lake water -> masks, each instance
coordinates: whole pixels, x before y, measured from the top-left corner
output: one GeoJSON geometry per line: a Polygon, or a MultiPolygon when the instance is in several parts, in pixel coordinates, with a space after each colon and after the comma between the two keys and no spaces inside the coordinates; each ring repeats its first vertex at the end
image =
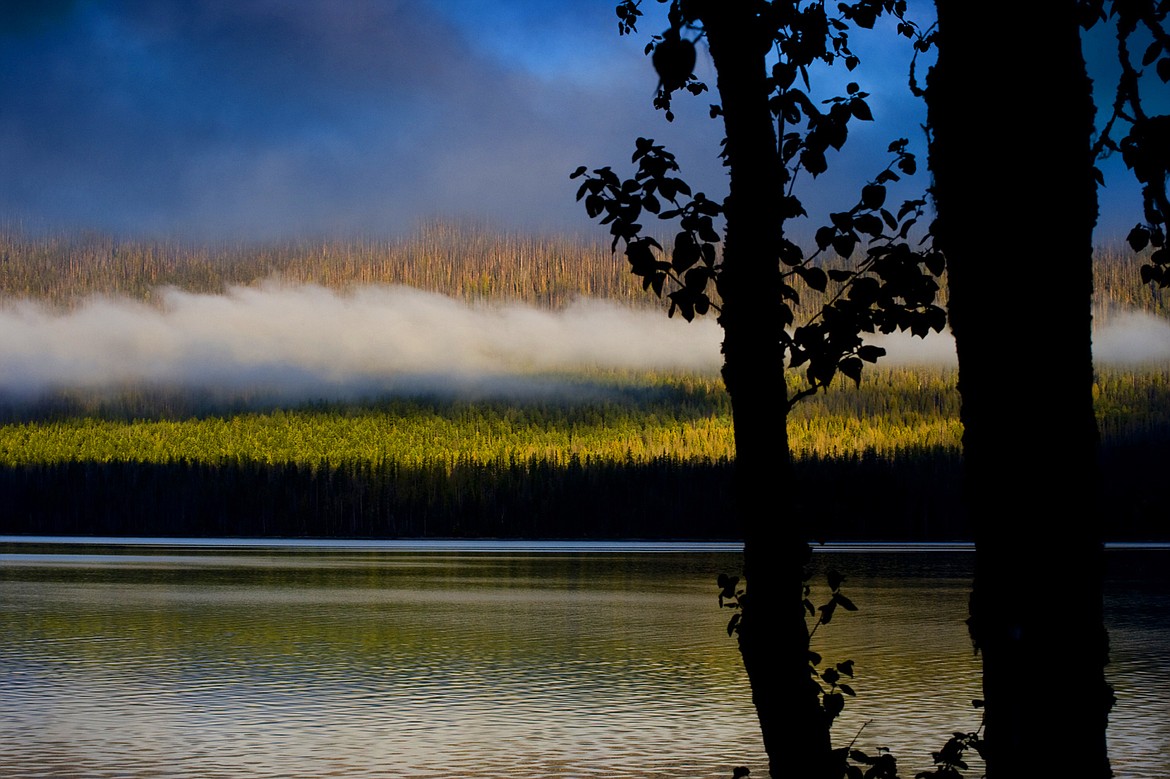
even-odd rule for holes
{"type": "MultiPolygon", "coordinates": [[[[717,609],[715,575],[737,570],[738,555],[729,547],[657,545],[654,553],[615,543],[589,547],[487,544],[414,548],[62,547],[0,545],[0,775],[11,778],[474,777],[725,777],[741,763],[766,777],[766,764],[736,647],[724,629],[730,613],[717,609]]],[[[963,626],[972,554],[938,548],[928,551],[830,551],[815,555],[818,568],[836,567],[848,575],[843,589],[861,608],[819,629],[814,642],[828,661],[855,660],[857,694],[834,729],[840,743],[857,736],[859,748],[891,747],[907,777],[924,768],[951,731],[978,727],[971,699],[979,696],[979,668],[963,626]]],[[[1110,676],[1120,698],[1109,731],[1115,769],[1120,778],[1170,776],[1170,553],[1147,551],[1110,551],[1109,619],[1114,649],[1110,676]]]]}

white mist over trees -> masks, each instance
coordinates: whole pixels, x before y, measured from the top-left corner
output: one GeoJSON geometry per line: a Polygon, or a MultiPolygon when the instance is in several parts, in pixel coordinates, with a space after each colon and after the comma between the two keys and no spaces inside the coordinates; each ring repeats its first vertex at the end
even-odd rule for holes
{"type": "Polygon", "coordinates": [[[718,329],[713,322],[696,329],[664,318],[656,311],[638,310],[605,301],[581,300],[558,312],[519,305],[473,305],[438,294],[400,286],[361,287],[342,293],[311,285],[285,286],[270,284],[259,287],[234,287],[225,295],[195,294],[172,289],[162,292],[159,306],[110,298],[91,298],[72,311],[60,311],[39,303],[11,301],[0,307],[0,391],[22,396],[61,388],[97,389],[147,385],[225,392],[262,391],[292,400],[349,397],[400,392],[479,393],[522,395],[539,391],[523,382],[535,374],[592,368],[714,371],[718,365],[718,329]]]}
{"type": "MultiPolygon", "coordinates": [[[[372,395],[417,392],[515,397],[558,391],[555,381],[530,384],[536,374],[594,369],[716,371],[720,364],[718,327],[711,318],[690,323],[667,319],[658,310],[636,309],[610,301],[581,298],[561,311],[511,303],[475,304],[404,286],[363,286],[344,292],[311,285],[283,285],[272,282],[252,287],[236,286],[221,296],[169,289],[160,292],[158,306],[114,297],[91,297],[67,311],[41,302],[9,300],[0,304],[0,394],[28,397],[60,389],[116,390],[141,385],[219,393],[258,392],[288,400],[337,400],[372,395]]],[[[1140,311],[1117,316],[1095,332],[1098,363],[1123,365],[1170,359],[1170,323],[1140,311]]],[[[948,333],[923,340],[902,333],[872,339],[888,350],[885,365],[955,365],[954,344],[948,333]]]]}

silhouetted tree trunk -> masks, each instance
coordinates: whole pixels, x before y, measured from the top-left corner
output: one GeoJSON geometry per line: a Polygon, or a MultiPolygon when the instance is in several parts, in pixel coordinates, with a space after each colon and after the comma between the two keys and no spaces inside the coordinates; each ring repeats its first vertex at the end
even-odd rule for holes
{"type": "Polygon", "coordinates": [[[1109,650],[1102,622],[1102,541],[1099,522],[1085,526],[1083,517],[1097,518],[1096,429],[1091,392],[1093,371],[1091,351],[1092,233],[1098,211],[1090,148],[1094,110],[1082,55],[1076,2],[1023,3],[1006,10],[999,4],[938,0],[939,59],[929,78],[928,99],[932,137],[930,164],[938,213],[936,241],[948,258],[950,320],[958,351],[966,495],[978,547],[970,626],[983,660],[987,766],[991,779],[1061,775],[1110,777],[1104,733],[1112,696],[1103,676],[1109,650]]]}
{"type": "Polygon", "coordinates": [[[726,130],[730,188],[726,209],[727,228],[719,290],[722,301],[724,378],[733,406],[736,450],[736,504],[745,540],[744,564],[748,585],[740,627],[739,642],[773,775],[815,779],[832,775],[829,722],[819,700],[820,690],[810,676],[808,658],[809,635],[803,614],[803,569],[809,559],[808,530],[781,509],[791,503],[792,476],[786,422],[789,409],[785,393],[780,284],[779,246],[783,236],[781,199],[784,193],[773,118],[769,110],[765,57],[772,45],[771,33],[759,24],[750,3],[706,2],[699,13],[717,73],[726,130]]]}

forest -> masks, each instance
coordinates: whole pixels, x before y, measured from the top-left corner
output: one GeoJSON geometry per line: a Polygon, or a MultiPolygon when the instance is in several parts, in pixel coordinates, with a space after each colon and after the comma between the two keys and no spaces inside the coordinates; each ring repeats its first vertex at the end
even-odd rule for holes
{"type": "MultiPolygon", "coordinates": [[[[0,397],[0,489],[6,497],[0,533],[191,536],[416,537],[553,537],[736,538],[738,530],[723,519],[734,452],[729,401],[717,373],[587,369],[530,379],[574,388],[570,393],[529,398],[465,398],[427,393],[284,403],[258,396],[211,396],[163,386],[127,387],[103,394],[65,387],[34,397],[0,397]]],[[[0,233],[0,296],[7,304],[30,299],[66,311],[96,296],[156,303],[162,288],[217,294],[236,286],[266,283],[315,284],[342,291],[369,285],[403,284],[486,306],[504,302],[557,310],[579,297],[611,299],[633,307],[657,304],[605,245],[582,238],[500,234],[485,227],[435,222],[398,241],[205,246],[178,242],[122,241],[103,235],[51,236],[0,233]]],[[[795,407],[789,431],[805,500],[827,505],[826,540],[950,540],[970,537],[958,503],[960,435],[954,365],[925,363],[868,368],[859,387],[840,383],[795,407]]],[[[1161,502],[1145,485],[1156,482],[1170,449],[1170,364],[1099,365],[1095,388],[1109,526],[1114,539],[1166,539],[1161,502]]],[[[1167,318],[1166,294],[1140,282],[1140,257],[1118,247],[1097,252],[1095,319],[1102,324],[1133,310],[1167,318]]]]}

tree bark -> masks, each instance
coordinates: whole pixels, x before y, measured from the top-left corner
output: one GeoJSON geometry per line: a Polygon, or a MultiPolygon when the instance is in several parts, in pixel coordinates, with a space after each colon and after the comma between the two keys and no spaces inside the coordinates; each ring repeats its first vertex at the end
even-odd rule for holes
{"type": "Polygon", "coordinates": [[[829,723],[808,670],[809,635],[803,612],[803,571],[809,556],[806,528],[781,510],[792,502],[791,462],[786,423],[789,409],[784,375],[783,328],[779,249],[783,236],[782,208],[783,182],[773,118],[768,105],[766,57],[772,42],[771,34],[758,25],[750,3],[705,2],[699,12],[717,74],[727,139],[726,156],[730,179],[722,273],[719,282],[724,362],[723,375],[733,407],[736,450],[736,504],[745,541],[744,564],[748,584],[739,631],[739,642],[773,775],[816,779],[833,776],[829,723]]]}
{"type": "Polygon", "coordinates": [[[985,754],[990,779],[1043,776],[1070,771],[1081,777],[1111,777],[1104,736],[1112,695],[1103,675],[1108,656],[1102,601],[1103,550],[1100,523],[1086,531],[1072,528],[1074,516],[1097,516],[1097,432],[1091,392],[1093,373],[1091,349],[1092,233],[1098,212],[1090,151],[1094,110],[1081,48],[1075,1],[1023,4],[1007,12],[998,4],[938,0],[939,58],[927,81],[937,244],[947,256],[950,293],[949,315],[958,353],[966,497],[978,548],[969,625],[984,662],[985,754]]]}

